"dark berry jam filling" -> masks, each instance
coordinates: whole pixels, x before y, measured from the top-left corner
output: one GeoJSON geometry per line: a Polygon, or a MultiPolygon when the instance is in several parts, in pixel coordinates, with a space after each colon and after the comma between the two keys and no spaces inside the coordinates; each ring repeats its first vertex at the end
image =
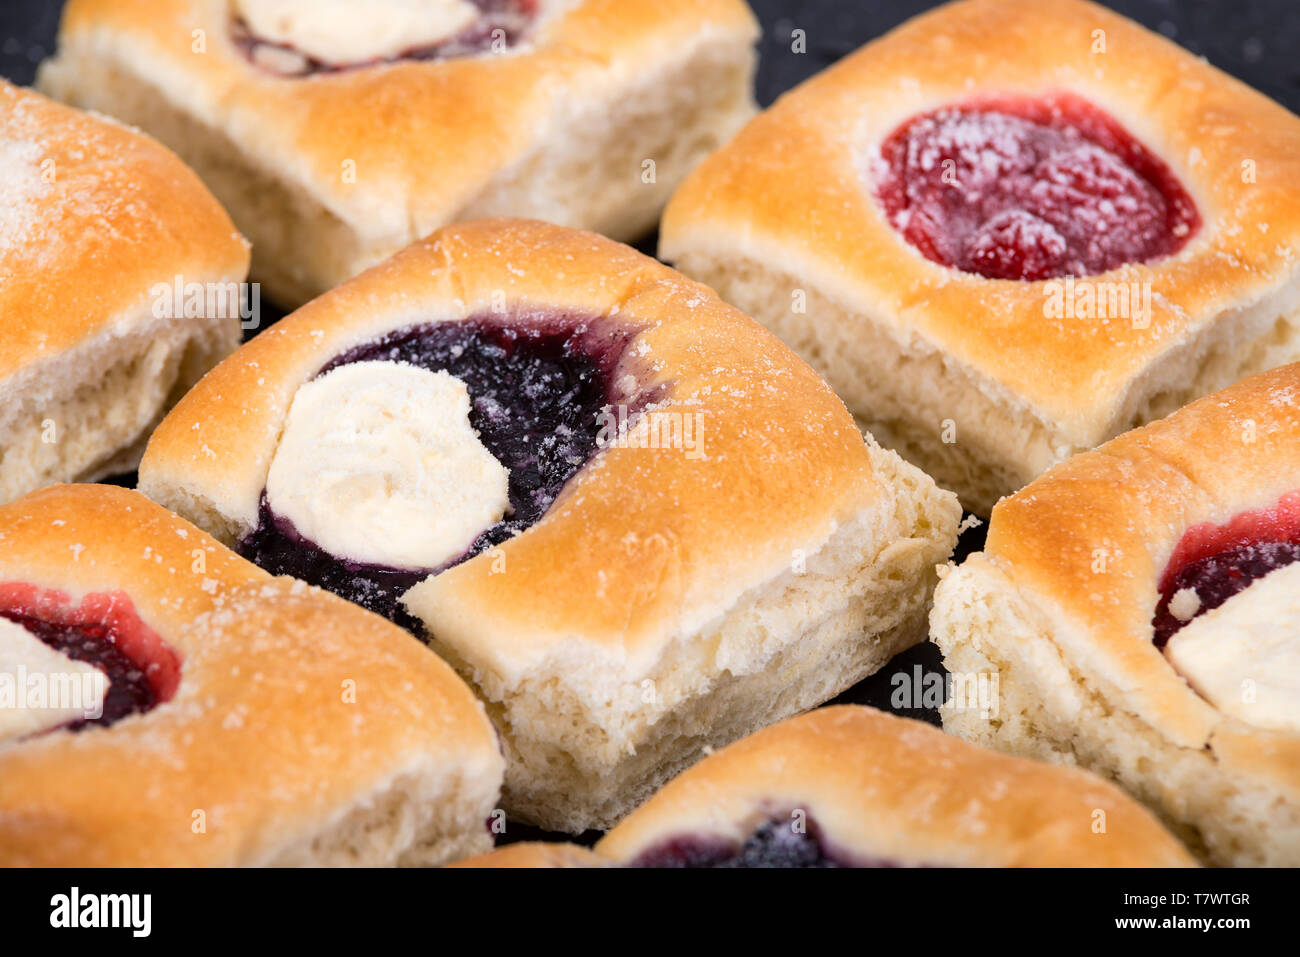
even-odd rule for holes
{"type": "Polygon", "coordinates": [[[796,832],[789,817],[772,819],[764,823],[739,845],[716,837],[686,836],[670,839],[644,852],[631,862],[630,866],[649,868],[770,868],[796,869],[859,867],[900,867],[896,862],[879,860],[856,862],[830,851],[818,827],[810,820],[804,830],[796,832]]]}
{"type": "Polygon", "coordinates": [[[1159,585],[1160,596],[1153,619],[1154,639],[1158,647],[1163,647],[1174,634],[1196,617],[1218,607],[1256,581],[1270,573],[1300,560],[1300,493],[1291,493],[1271,508],[1244,513],[1223,525],[1202,524],[1189,529],[1176,547],[1159,585]],[[1200,603],[1187,619],[1177,617],[1170,608],[1175,595],[1185,589],[1193,590],[1200,603]]]}
{"type": "Polygon", "coordinates": [[[351,63],[326,62],[289,45],[257,36],[242,19],[236,19],[231,28],[231,40],[250,62],[269,72],[286,77],[300,77],[340,72],[406,61],[433,61],[478,55],[489,51],[513,48],[524,39],[536,21],[539,10],[539,0],[468,0],[481,11],[479,19],[456,34],[432,45],[413,47],[396,56],[351,63]]]}
{"type": "Polygon", "coordinates": [[[19,583],[0,584],[0,616],[21,626],[49,647],[73,659],[94,666],[106,674],[109,684],[100,718],[78,720],[65,725],[66,730],[79,731],[91,726],[109,726],[128,716],[143,713],[172,698],[179,684],[181,669],[179,656],[139,618],[129,597],[123,592],[89,594],[76,606],[64,593],[19,583]]]}
{"type": "Polygon", "coordinates": [[[520,534],[542,518],[570,479],[597,454],[601,433],[601,413],[616,403],[636,414],[655,398],[654,391],[636,392],[637,376],[615,376],[636,329],[607,320],[551,315],[516,316],[506,320],[488,316],[402,329],[333,359],[319,374],[359,361],[405,362],[433,372],[444,371],[464,382],[471,400],[470,423],[484,446],[509,470],[509,510],[502,520],[484,530],[462,555],[436,569],[406,570],[349,561],[304,538],[285,517],[275,515],[264,496],[258,526],[236,546],[240,554],[273,573],[291,575],[329,590],[416,631],[398,602],[402,594],[431,573],[453,566],[520,534]]]}
{"type": "Polygon", "coordinates": [[[382,615],[415,632],[419,623],[398,603],[401,596],[429,575],[432,570],[411,570],[349,560],[334,555],[300,533],[292,521],[273,512],[264,494],[261,501],[258,525],[235,546],[239,554],[275,575],[288,575],[325,589],[367,609],[382,615]]]}
{"type": "Polygon", "coordinates": [[[1060,94],[1047,98],[993,97],[916,116],[890,135],[881,147],[876,193],[892,225],[929,260],[992,279],[1031,280],[1099,274],[1126,264],[1147,262],[1178,252],[1200,227],[1196,205],[1170,168],[1103,111],[1075,95],[1060,94]]]}

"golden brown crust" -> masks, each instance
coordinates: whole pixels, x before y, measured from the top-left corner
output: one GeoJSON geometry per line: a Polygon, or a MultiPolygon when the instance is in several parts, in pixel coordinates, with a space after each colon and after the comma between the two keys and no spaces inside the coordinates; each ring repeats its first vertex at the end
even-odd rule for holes
{"type": "Polygon", "coordinates": [[[224,865],[267,863],[329,831],[342,817],[411,775],[500,781],[503,767],[494,732],[481,707],[449,667],[396,627],[322,591],[265,574],[195,528],[132,491],[106,486],[57,486],[0,508],[0,582],[32,584],[65,592],[74,602],[85,593],[126,591],[141,616],[182,658],[182,678],[175,698],[142,715],[76,734],[60,732],[0,745],[0,863],[49,866],[224,865]]]}
{"type": "MultiPolygon", "coordinates": [[[[0,80],[0,140],[5,156],[20,155],[33,181],[25,195],[19,195],[13,167],[5,166],[6,190],[0,247],[0,313],[6,317],[0,336],[0,381],[31,365],[53,359],[92,337],[111,329],[123,333],[150,316],[151,288],[181,275],[188,282],[243,281],[249,266],[249,250],[224,211],[191,171],[170,151],[143,135],[105,119],[63,106],[0,80]]],[[[238,323],[237,317],[186,321],[238,323]]]]}
{"type": "Polygon", "coordinates": [[[684,249],[734,252],[783,267],[858,312],[894,327],[903,341],[918,335],[936,346],[955,368],[970,370],[993,391],[1024,398],[1026,414],[1053,424],[1065,441],[1086,449],[1119,431],[1144,394],[1142,376],[1226,313],[1250,307],[1294,282],[1300,226],[1300,121],[1284,108],[1129,20],[1081,0],[966,0],[916,18],[788,94],[694,172],[664,213],[662,250],[671,261],[684,249]],[[1114,270],[1097,279],[1152,284],[1150,324],[1045,319],[1043,282],[995,281],[945,268],[924,258],[891,227],[872,195],[864,164],[885,137],[912,116],[987,92],[1039,94],[1073,90],[1108,112],[1165,160],[1192,194],[1205,223],[1177,256],[1114,270]],[[1096,52],[1097,31],[1104,31],[1105,53],[1096,52]]]}
{"type": "Polygon", "coordinates": [[[612,862],[578,845],[562,843],[529,842],[504,846],[489,853],[452,864],[456,868],[582,868],[614,866],[612,862]]]}
{"type": "Polygon", "coordinates": [[[451,219],[499,173],[527,156],[550,136],[553,125],[594,90],[632,88],[696,43],[753,39],[758,30],[752,14],[741,0],[578,0],[560,14],[546,19],[535,37],[509,53],[424,62],[410,61],[302,78],[277,77],[254,67],[231,41],[227,0],[73,0],[65,7],[60,44],[99,50],[138,73],[174,105],[205,126],[225,134],[261,168],[310,196],[386,254],[451,219]]]}
{"type": "Polygon", "coordinates": [[[673,838],[718,838],[739,844],[767,820],[801,811],[833,852],[857,862],[976,866],[1192,866],[1195,862],[1149,813],[1110,784],[1082,771],[1055,767],[985,751],[918,722],[863,707],[841,706],[820,709],[772,726],[726,748],[680,775],[598,842],[596,853],[626,864],[673,838]]]}
{"type": "Polygon", "coordinates": [[[678,451],[607,447],[571,481],[544,519],[500,548],[509,574],[494,574],[494,555],[486,552],[416,587],[410,605],[426,621],[436,620],[440,640],[474,645],[506,680],[535,665],[547,652],[579,636],[633,674],[655,659],[673,634],[690,633],[750,588],[787,570],[800,550],[811,555],[835,530],[887,494],[849,414],[823,381],[776,339],[705,289],[649,258],[602,237],[530,221],[495,220],[450,226],[305,307],[248,343],[192,390],[155,433],[141,465],[141,491],[182,511],[196,502],[209,504],[241,534],[252,526],[286,410],[296,390],[337,354],[387,331],[424,322],[490,313],[494,295],[504,293],[507,310],[537,308],[604,317],[641,328],[615,378],[628,373],[667,387],[661,409],[703,414],[704,458],[692,460],[678,451]]]}
{"type": "Polygon", "coordinates": [[[1272,506],[1300,486],[1300,364],[1259,374],[1192,404],[1164,420],[1126,434],[1061,465],[994,508],[984,556],[1019,592],[1032,596],[1056,625],[1054,634],[1070,658],[1098,682],[1123,694],[1124,707],[1182,749],[1210,749],[1224,770],[1269,777],[1291,793],[1300,793],[1300,737],[1253,730],[1217,711],[1183,680],[1153,642],[1152,618],[1159,598],[1159,581],[1179,541],[1190,527],[1203,523],[1222,524],[1239,513],[1272,506]]]}

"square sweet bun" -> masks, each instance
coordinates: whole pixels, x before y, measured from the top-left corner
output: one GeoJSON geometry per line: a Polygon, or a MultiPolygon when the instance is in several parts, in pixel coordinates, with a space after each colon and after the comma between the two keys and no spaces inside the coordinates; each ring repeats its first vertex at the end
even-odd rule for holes
{"type": "Polygon", "coordinates": [[[669,203],[662,226],[661,255],[779,334],[826,377],[867,429],[925,470],[980,515],[1053,464],[1245,376],[1300,358],[1296,248],[1300,238],[1300,120],[1277,104],[1157,35],[1097,5],[1073,0],[965,0],[915,18],[789,93],[695,171],[669,203]],[[1080,97],[1113,118],[1176,176],[1197,207],[1202,225],[1177,253],[1088,276],[1098,305],[1114,291],[1150,297],[1149,307],[1130,304],[1128,317],[1055,318],[1050,304],[1061,282],[992,279],[932,262],[893,227],[874,191],[882,143],[911,118],[983,97],[1044,97],[1065,93],[1080,97]]]}
{"type": "Polygon", "coordinates": [[[104,118],[87,115],[0,80],[0,316],[0,493],[0,503],[55,482],[93,480],[134,469],[148,435],[167,409],[207,370],[236,347],[240,337],[240,313],[187,315],[177,305],[159,307],[156,285],[173,286],[175,278],[228,288],[246,279],[249,250],[222,209],[191,171],[160,144],[104,118]]]}
{"type": "MultiPolygon", "coordinates": [[[[500,215],[533,216],[630,240],[653,227],[667,197],[696,163],[731,136],[753,113],[756,23],[743,0],[540,0],[536,25],[506,51],[427,61],[410,59],[301,77],[277,75],[254,64],[232,37],[233,13],[229,0],[72,0],[65,6],[57,55],[40,70],[39,86],[56,98],[136,122],[178,151],[202,176],[254,243],[254,276],[282,306],[296,307],[450,221],[500,215]]],[[[384,12],[359,3],[328,26],[326,40],[356,35],[384,12]]],[[[302,19],[315,15],[303,0],[302,19]]]]}
{"type": "Polygon", "coordinates": [[[493,841],[484,824],[495,808],[504,767],[494,732],[482,706],[449,667],[399,628],[320,590],[286,578],[273,578],[138,493],[109,486],[53,486],[0,508],[0,611],[48,618],[54,609],[84,608],[108,595],[114,614],[129,608],[181,659],[175,696],[105,727],[53,731],[0,744],[0,864],[57,867],[441,864],[489,850],[493,841]]]}
{"type": "Polygon", "coordinates": [[[502,734],[509,766],[504,805],[517,819],[571,832],[610,825],[704,751],[828,699],[922,638],[936,564],[952,553],[960,512],[957,501],[918,470],[861,437],[848,412],[823,381],[770,333],[672,269],[604,237],[532,221],[494,220],[449,226],[310,304],[251,341],[200,383],[156,431],[140,468],[140,490],[234,546],[255,528],[268,474],[294,394],[336,357],[388,333],[425,323],[541,313],[616,322],[632,331],[611,381],[656,397],[657,412],[699,415],[707,432],[701,456],[619,443],[605,445],[568,482],[541,520],[516,537],[413,586],[401,601],[485,701],[502,734]]]}
{"type": "Polygon", "coordinates": [[[1146,809],[1106,781],[1084,772],[1001,755],[971,745],[927,725],[860,706],[836,706],[816,710],[755,733],[685,771],[613,829],[595,847],[597,854],[623,864],[670,867],[687,848],[707,848],[720,855],[735,855],[761,826],[774,823],[815,837],[821,851],[841,866],[1085,867],[1195,867],[1195,861],[1146,809]]]}
{"type": "MultiPolygon", "coordinates": [[[[1250,378],[1063,464],[994,508],[985,550],[947,572],[936,593],[931,629],[951,673],[997,676],[1001,702],[992,720],[954,698],[943,710],[945,729],[973,741],[1031,757],[1090,768],[1110,776],[1157,812],[1199,855],[1218,865],[1300,865],[1300,734],[1254,727],[1203,698],[1157,647],[1153,624],[1163,577],[1189,529],[1221,526],[1244,514],[1270,509],[1300,488],[1300,365],[1292,365],[1250,378]]],[[[1231,600],[1248,604],[1266,593],[1256,582],[1231,600]]],[[[1293,615],[1275,608],[1275,628],[1289,627],[1293,615]]],[[[1246,634],[1228,636],[1240,654],[1247,654],[1246,634]]]]}

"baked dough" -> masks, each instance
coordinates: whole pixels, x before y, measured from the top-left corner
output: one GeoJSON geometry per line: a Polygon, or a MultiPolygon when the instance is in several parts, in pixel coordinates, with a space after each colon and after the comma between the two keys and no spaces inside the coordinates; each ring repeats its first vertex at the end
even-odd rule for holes
{"type": "Polygon", "coordinates": [[[449,226],[276,324],[209,375],[156,431],[140,468],[140,490],[238,548],[263,522],[262,495],[289,405],[302,387],[339,358],[402,330],[574,324],[605,353],[609,403],[628,407],[652,396],[644,414],[576,471],[539,522],[437,575],[416,575],[401,608],[482,695],[502,734],[509,764],[504,807],[520,820],[574,833],[611,824],[706,750],[832,697],[922,638],[934,567],[952,552],[960,514],[956,499],[896,456],[863,439],[842,404],[819,377],[769,334],[705,289],[642,254],[595,235],[530,221],[498,220],[449,226]],[[695,446],[646,443],[648,424],[687,418],[704,423],[695,446]]]}
{"type": "MultiPolygon", "coordinates": [[[[253,276],[278,303],[292,309],[448,222],[494,215],[531,216],[631,240],[653,227],[667,198],[691,168],[734,133],[754,112],[752,92],[757,24],[743,0],[527,0],[519,6],[538,9],[531,25],[503,51],[424,59],[382,57],[392,35],[379,28],[410,16],[392,9],[413,4],[339,4],[286,20],[287,30],[278,32],[269,16],[252,20],[276,40],[290,40],[344,60],[310,76],[281,76],[276,61],[296,56],[293,46],[261,46],[271,59],[257,63],[235,39],[236,12],[228,0],[71,0],[64,9],[57,56],[43,64],[37,84],[56,98],[135,122],[173,147],[198,171],[254,243],[253,276]]],[[[432,38],[403,31],[415,45],[432,38]]],[[[447,7],[447,3],[422,0],[418,7],[447,7]]]]}
{"type": "Polygon", "coordinates": [[[94,605],[114,615],[130,609],[179,660],[179,680],[170,699],[104,727],[53,731],[0,744],[0,864],[52,867],[439,864],[486,851],[492,844],[485,822],[495,809],[504,766],[491,724],[473,695],[443,662],[396,627],[302,582],[270,576],[139,494],[110,486],[52,487],[0,508],[0,615],[36,610],[43,620],[94,605]]]}
{"type": "Polygon", "coordinates": [[[716,863],[732,857],[764,825],[813,838],[814,845],[838,866],[1194,867],[1195,861],[1152,815],[1109,783],[1076,769],[1063,769],[1001,755],[968,745],[920,722],[857,706],[837,706],[817,710],[753,734],[686,770],[596,844],[596,853],[627,865],[680,866],[684,856],[702,851],[716,863]]]}
{"type": "Polygon", "coordinates": [[[165,412],[204,372],[236,347],[240,339],[239,287],[248,271],[249,250],[217,202],[175,156],[148,138],[111,122],[75,111],[0,80],[0,316],[0,504],[55,481],[92,480],[133,470],[149,433],[165,412]],[[233,293],[226,311],[190,308],[158,293],[160,284],[170,292],[177,279],[233,293]]]}
{"type": "Polygon", "coordinates": [[[1274,509],[1300,487],[1300,364],[1252,377],[1059,466],[994,509],[985,549],[946,574],[936,593],[931,629],[951,673],[997,676],[1001,704],[993,721],[953,700],[944,710],[944,728],[973,741],[1031,757],[1092,768],[1113,778],[1159,813],[1198,854],[1218,865],[1300,865],[1300,734],[1267,721],[1247,723],[1252,711],[1217,706],[1193,687],[1199,666],[1165,656],[1182,641],[1208,637],[1231,646],[1238,677],[1283,681],[1269,661],[1277,632],[1294,634],[1294,595],[1274,587],[1295,581],[1292,564],[1269,574],[1176,631],[1163,652],[1156,644],[1153,622],[1167,570],[1189,530],[1223,526],[1255,511],[1274,509]],[[1277,631],[1252,636],[1267,621],[1277,631]]]}
{"type": "Polygon", "coordinates": [[[789,93],[693,173],[665,210],[660,250],[664,258],[773,330],[824,375],[867,429],[922,468],[979,515],[1057,462],[1250,374],[1299,359],[1300,120],[1275,103],[1155,34],[1097,5],[1071,0],[967,0],[919,16],[789,93]],[[882,143],[913,117],[992,96],[1039,98],[1070,93],[1109,115],[1168,167],[1196,204],[1202,224],[1176,254],[1068,282],[992,279],[932,262],[892,226],[875,194],[882,143]]]}
{"type": "Polygon", "coordinates": [[[585,868],[613,866],[613,862],[600,857],[587,849],[573,844],[559,843],[527,842],[505,846],[486,854],[458,862],[450,866],[456,868],[496,869],[505,868],[549,869],[554,868],[585,868]]]}

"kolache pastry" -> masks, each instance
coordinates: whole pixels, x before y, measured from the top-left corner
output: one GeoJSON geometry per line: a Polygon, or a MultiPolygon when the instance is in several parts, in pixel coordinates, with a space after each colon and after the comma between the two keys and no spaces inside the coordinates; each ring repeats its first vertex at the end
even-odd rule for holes
{"type": "Polygon", "coordinates": [[[613,829],[595,847],[597,854],[628,866],[685,868],[989,866],[1066,867],[1187,867],[1196,862],[1152,814],[1113,785],[1078,769],[1066,769],[985,751],[920,722],[857,706],[822,708],[755,733],[689,768],[613,829]]]}
{"type": "Polygon", "coordinates": [[[293,308],[447,223],[489,216],[532,216],[629,240],[653,227],[667,198],[689,170],[752,117],[757,24],[743,0],[368,0],[70,0],[64,10],[57,56],[44,64],[37,83],[56,98],[137,123],[178,151],[204,178],[254,244],[254,277],[279,304],[293,308]]]}
{"type": "Polygon", "coordinates": [[[1158,812],[1201,856],[1218,865],[1299,865],[1300,861],[1300,483],[1300,365],[1290,365],[1244,381],[1059,466],[994,509],[986,548],[946,575],[936,595],[932,629],[950,672],[996,676],[1001,702],[995,720],[989,720],[955,694],[943,710],[947,730],[1000,749],[1056,762],[1083,765],[1109,775],[1158,812]]]}
{"type": "Polygon", "coordinates": [[[924,637],[931,582],[954,545],[960,507],[923,473],[863,438],[831,389],[778,340],[704,288],[651,259],[603,237],[532,221],[492,220],[447,227],[296,312],[253,340],[204,379],[157,429],[141,464],[140,489],[264,567],[326,587],[427,637],[481,695],[502,734],[509,767],[503,806],[518,820],[572,833],[609,825],[702,752],[834,696],[924,637]]]}
{"type": "Polygon", "coordinates": [[[114,123],[73,110],[0,80],[0,314],[6,318],[0,329],[0,504],[51,483],[79,480],[91,481],[134,469],[150,431],[174,401],[208,369],[240,343],[241,287],[249,266],[249,250],[225,213],[192,172],[158,143],[114,123]]]}
{"type": "Polygon", "coordinates": [[[662,227],[662,256],[780,335],[826,377],[861,423],[981,514],[1055,463],[1246,376],[1300,358],[1297,271],[1300,267],[1300,118],[1162,38],[1099,6],[1073,0],[967,0],[914,19],[791,92],[696,170],[669,203],[662,227]]]}
{"type": "Polygon", "coordinates": [[[489,850],[493,840],[485,824],[496,806],[504,765],[490,720],[471,692],[446,664],[401,629],[334,596],[291,579],[272,577],[136,492],[109,486],[74,485],[49,487],[0,508],[0,866],[435,865],[489,850]]]}

